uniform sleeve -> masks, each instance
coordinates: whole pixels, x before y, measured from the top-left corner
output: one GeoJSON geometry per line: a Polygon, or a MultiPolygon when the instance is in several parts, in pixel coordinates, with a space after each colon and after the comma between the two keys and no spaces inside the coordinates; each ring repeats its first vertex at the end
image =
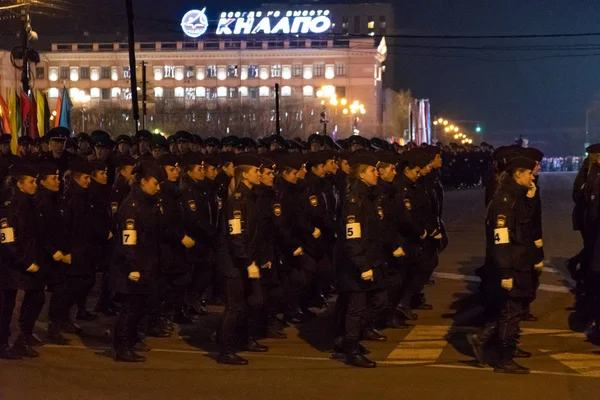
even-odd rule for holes
{"type": "Polygon", "coordinates": [[[28,219],[27,214],[35,211],[23,205],[21,205],[17,211],[13,214],[13,220],[11,225],[14,226],[15,237],[12,251],[14,255],[15,263],[15,267],[24,271],[28,269],[33,263],[40,263],[37,257],[39,253],[37,247],[36,235],[37,235],[35,226],[30,226],[30,223],[35,221],[35,218],[28,219]]]}
{"type": "Polygon", "coordinates": [[[181,241],[185,235],[183,212],[181,204],[176,200],[169,198],[165,198],[161,201],[162,203],[163,213],[161,217],[161,226],[163,239],[171,243],[176,243],[181,241]]]}
{"type": "Polygon", "coordinates": [[[372,269],[374,266],[368,256],[367,242],[362,234],[364,230],[363,225],[367,222],[362,219],[361,211],[356,199],[350,198],[342,211],[342,220],[344,231],[344,250],[346,255],[352,263],[357,266],[361,273],[372,269]]]}
{"type": "Polygon", "coordinates": [[[285,255],[289,256],[303,244],[293,235],[292,225],[285,222],[289,219],[290,215],[286,214],[291,212],[283,207],[281,203],[275,203],[273,206],[273,210],[275,230],[275,236],[276,242],[282,250],[285,255]]]}
{"type": "MultiPolygon", "coordinates": [[[[183,195],[182,200],[183,214],[185,226],[185,231],[196,241],[209,239],[214,237],[217,232],[216,228],[210,225],[209,207],[208,202],[198,199],[193,190],[187,189],[181,194],[183,195]]],[[[217,212],[215,209],[213,212],[217,212]]]]}
{"type": "Polygon", "coordinates": [[[425,228],[416,216],[413,207],[413,199],[405,193],[398,193],[394,199],[394,208],[396,211],[395,215],[397,219],[397,223],[401,233],[407,236],[419,238],[425,233],[425,228]]]}
{"type": "Polygon", "coordinates": [[[501,201],[493,199],[489,207],[486,222],[492,243],[491,248],[491,254],[492,260],[500,272],[502,279],[508,279],[513,277],[514,269],[513,265],[515,246],[512,242],[516,226],[515,213],[512,206],[506,201],[501,201]]]}
{"type": "Polygon", "coordinates": [[[256,254],[252,246],[252,239],[248,228],[249,220],[252,216],[247,214],[247,207],[243,207],[243,202],[239,200],[230,198],[226,212],[227,234],[227,241],[229,245],[229,249],[233,257],[238,261],[240,265],[247,266],[258,260],[252,259],[256,254]]]}

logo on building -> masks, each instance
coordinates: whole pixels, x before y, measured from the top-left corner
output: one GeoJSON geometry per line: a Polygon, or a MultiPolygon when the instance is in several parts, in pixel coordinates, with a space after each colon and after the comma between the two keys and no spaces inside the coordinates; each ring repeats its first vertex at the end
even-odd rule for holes
{"type": "Polygon", "coordinates": [[[185,34],[190,37],[196,38],[202,35],[207,31],[208,27],[208,20],[205,14],[206,8],[200,10],[191,10],[186,13],[183,17],[181,22],[181,26],[185,34]]]}
{"type": "Polygon", "coordinates": [[[271,11],[263,12],[259,11],[255,12],[222,12],[217,27],[216,34],[219,35],[278,34],[321,33],[325,32],[331,28],[332,24],[329,10],[297,10],[295,11],[271,11]]]}

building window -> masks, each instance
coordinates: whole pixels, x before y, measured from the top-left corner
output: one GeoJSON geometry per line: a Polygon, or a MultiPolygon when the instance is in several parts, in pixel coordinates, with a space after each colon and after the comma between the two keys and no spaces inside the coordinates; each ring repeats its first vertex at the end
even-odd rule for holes
{"type": "Polygon", "coordinates": [[[80,67],[80,73],[79,71],[80,79],[90,79],[90,67],[80,67]]]}
{"type": "Polygon", "coordinates": [[[70,77],[70,68],[68,67],[60,67],[59,72],[59,79],[64,80],[69,79],[70,77]]]}
{"type": "Polygon", "coordinates": [[[311,97],[314,96],[314,90],[312,86],[304,86],[303,89],[303,95],[307,97],[311,97]]]}
{"type": "Polygon", "coordinates": [[[207,88],[206,91],[206,97],[210,100],[212,100],[217,99],[218,95],[218,91],[216,87],[215,89],[214,87],[212,88],[207,88]]]}
{"type": "Polygon", "coordinates": [[[238,97],[238,88],[234,87],[230,87],[229,89],[228,87],[228,99],[237,99],[238,97]]]}
{"type": "Polygon", "coordinates": [[[183,98],[185,95],[185,91],[183,87],[178,87],[174,88],[174,96],[177,98],[183,98]]]}
{"type": "Polygon", "coordinates": [[[154,90],[154,94],[156,98],[162,98],[164,94],[164,89],[161,87],[155,87],[154,90]]]}
{"type": "Polygon", "coordinates": [[[173,99],[175,96],[175,88],[164,88],[163,91],[163,95],[165,99],[173,99]]]}
{"type": "Polygon", "coordinates": [[[374,17],[370,16],[368,16],[368,20],[367,27],[369,30],[369,32],[373,31],[375,27],[375,24],[374,17]]]}
{"type": "Polygon", "coordinates": [[[196,88],[185,88],[185,98],[188,100],[195,100],[196,98],[196,88]]]}
{"type": "Polygon", "coordinates": [[[131,89],[129,88],[127,88],[123,90],[122,95],[124,100],[129,101],[132,99],[131,89]]]}
{"type": "Polygon", "coordinates": [[[36,67],[35,72],[36,70],[36,75],[35,73],[36,79],[45,79],[45,72],[44,67],[36,67]]]}
{"type": "Polygon", "coordinates": [[[272,65],[271,68],[271,77],[281,77],[281,65],[272,65]]]}
{"type": "Polygon", "coordinates": [[[313,69],[314,76],[318,77],[322,77],[324,74],[325,67],[324,64],[315,64],[314,67],[314,71],[313,69]]]}
{"type": "Polygon", "coordinates": [[[101,91],[101,99],[104,100],[110,100],[111,96],[111,92],[110,88],[102,88],[101,91]]]}
{"type": "Polygon", "coordinates": [[[289,86],[283,86],[281,89],[281,94],[283,97],[287,97],[291,96],[292,92],[292,88],[289,86]]]}
{"type": "Polygon", "coordinates": [[[195,70],[194,66],[186,66],[185,69],[185,79],[194,78],[195,74],[195,70]]]}
{"type": "Polygon", "coordinates": [[[355,16],[354,19],[354,33],[359,35],[361,27],[360,24],[360,16],[355,16]]]}
{"type": "Polygon", "coordinates": [[[164,66],[164,78],[167,79],[171,79],[175,78],[175,68],[176,67],[167,65],[168,66],[164,66]]]}
{"type": "Polygon", "coordinates": [[[250,87],[249,90],[249,97],[252,99],[258,99],[259,97],[259,88],[257,87],[250,87]]]}
{"type": "Polygon", "coordinates": [[[101,67],[101,79],[110,79],[111,77],[111,67],[101,67]]]}
{"type": "Polygon", "coordinates": [[[261,86],[259,89],[259,93],[260,97],[268,97],[270,94],[270,87],[266,86],[261,86]]]}
{"type": "Polygon", "coordinates": [[[206,77],[209,78],[216,78],[217,76],[217,67],[213,65],[211,66],[207,66],[206,71],[206,77]]]}
{"type": "Polygon", "coordinates": [[[345,36],[346,35],[349,33],[349,29],[348,28],[349,22],[348,17],[344,16],[342,19],[342,32],[345,36]]]}
{"type": "Polygon", "coordinates": [[[131,77],[131,72],[129,67],[123,67],[122,75],[124,79],[130,79],[131,77]]]}
{"type": "Polygon", "coordinates": [[[303,72],[303,66],[300,64],[294,64],[292,68],[292,76],[295,77],[301,77],[303,72]]]}
{"type": "Polygon", "coordinates": [[[387,29],[386,16],[380,16],[379,19],[380,34],[385,36],[387,29]]]}
{"type": "Polygon", "coordinates": [[[346,68],[345,64],[336,64],[336,68],[335,73],[336,76],[346,76],[346,68]]]}
{"type": "Polygon", "coordinates": [[[238,76],[238,69],[237,65],[228,65],[227,70],[227,78],[237,78],[238,76]]]}
{"type": "Polygon", "coordinates": [[[248,69],[248,78],[258,78],[259,74],[259,66],[257,65],[250,65],[248,69]]]}

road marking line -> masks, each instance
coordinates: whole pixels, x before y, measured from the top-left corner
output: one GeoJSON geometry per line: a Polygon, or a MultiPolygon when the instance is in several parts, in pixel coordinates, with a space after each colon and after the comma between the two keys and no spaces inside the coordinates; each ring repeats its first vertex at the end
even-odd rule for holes
{"type": "Polygon", "coordinates": [[[436,361],[442,353],[448,343],[445,338],[449,331],[450,326],[415,326],[399,345],[388,355],[387,360],[430,362],[436,361]]]}
{"type": "MultiPolygon", "coordinates": [[[[471,282],[481,282],[480,278],[476,276],[465,275],[461,274],[450,273],[438,272],[434,272],[434,276],[438,278],[464,281],[471,282]]],[[[561,293],[570,293],[570,288],[562,286],[553,285],[541,284],[539,290],[550,292],[561,293]]]]}
{"type": "MultiPolygon", "coordinates": [[[[487,367],[474,367],[462,365],[436,364],[430,364],[425,367],[443,368],[454,369],[463,369],[467,370],[476,371],[493,372],[493,368],[487,367]]],[[[592,376],[585,376],[577,373],[563,372],[544,371],[538,370],[530,370],[531,374],[544,375],[566,376],[571,377],[581,377],[596,378],[592,376]]]]}
{"type": "Polygon", "coordinates": [[[558,361],[583,376],[589,377],[600,378],[600,356],[596,354],[566,353],[560,353],[549,356],[558,361]]]}

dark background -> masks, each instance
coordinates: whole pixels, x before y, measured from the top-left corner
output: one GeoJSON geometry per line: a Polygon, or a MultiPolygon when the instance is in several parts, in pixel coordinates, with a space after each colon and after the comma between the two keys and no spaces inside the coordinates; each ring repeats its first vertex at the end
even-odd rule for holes
{"type": "MultiPolygon", "coordinates": [[[[394,75],[394,89],[411,89],[414,96],[431,100],[433,113],[450,119],[481,120],[486,140],[511,140],[520,133],[548,146],[547,151],[557,152],[573,141],[578,150],[583,137],[586,108],[600,91],[600,36],[575,38],[486,40],[399,39],[392,40],[389,47],[390,56],[396,57],[395,69],[386,72],[394,75]],[[484,49],[439,49],[440,46],[480,47],[484,49]],[[574,45],[598,45],[584,50],[575,50],[574,45]],[[555,149],[551,146],[558,141],[562,144],[555,149]],[[515,46],[531,46],[516,51],[515,46]],[[539,46],[551,46],[542,52],[539,46]],[[505,46],[503,51],[493,46],[505,46]]],[[[580,0],[559,1],[529,0],[456,0],[432,0],[406,1],[392,0],[396,8],[396,34],[453,35],[501,35],[600,32],[600,2],[580,0]]],[[[69,35],[72,41],[82,40],[76,35],[88,30],[91,37],[100,32],[112,34],[120,30],[120,40],[126,40],[125,0],[53,0],[63,11],[52,11],[47,8],[37,8],[44,14],[54,13],[53,17],[33,15],[33,27],[40,35],[40,46],[53,35],[69,35]]],[[[234,0],[223,2],[212,0],[134,0],[137,34],[180,35],[179,23],[182,15],[189,9],[208,7],[210,12],[257,9],[262,2],[234,0]]],[[[9,48],[17,44],[16,32],[19,27],[15,19],[0,20],[0,46],[9,48]]],[[[590,112],[592,141],[600,127],[600,110],[590,112]]],[[[323,4],[327,2],[306,0],[293,3],[306,4],[323,4]]],[[[5,0],[0,5],[12,2],[5,0]]]]}

